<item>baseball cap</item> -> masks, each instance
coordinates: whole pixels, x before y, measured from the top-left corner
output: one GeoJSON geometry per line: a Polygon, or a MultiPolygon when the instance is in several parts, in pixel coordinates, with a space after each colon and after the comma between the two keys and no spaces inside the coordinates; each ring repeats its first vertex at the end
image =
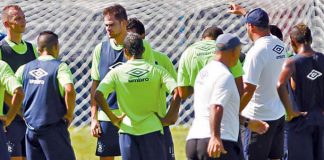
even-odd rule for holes
{"type": "Polygon", "coordinates": [[[267,13],[267,12],[260,8],[255,8],[257,9],[254,9],[248,12],[244,20],[244,23],[250,23],[256,26],[261,27],[267,27],[269,24],[269,17],[267,13]]]}
{"type": "Polygon", "coordinates": [[[216,40],[216,50],[220,51],[224,51],[230,49],[232,49],[236,47],[241,44],[247,44],[246,42],[242,42],[238,37],[233,34],[227,33],[223,34],[221,34],[216,40]]]}

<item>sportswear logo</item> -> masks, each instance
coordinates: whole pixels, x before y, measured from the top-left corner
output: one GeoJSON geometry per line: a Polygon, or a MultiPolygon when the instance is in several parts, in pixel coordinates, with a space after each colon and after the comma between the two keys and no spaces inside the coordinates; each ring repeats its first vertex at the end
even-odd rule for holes
{"type": "Polygon", "coordinates": [[[322,75],[322,73],[314,69],[307,75],[307,78],[311,80],[315,80],[316,79],[322,75]]]}
{"type": "Polygon", "coordinates": [[[134,68],[136,69],[133,69],[127,72],[127,74],[137,77],[140,77],[144,75],[150,71],[138,68],[134,68]]]}
{"type": "Polygon", "coordinates": [[[31,84],[43,84],[45,83],[44,80],[40,80],[41,78],[47,75],[48,75],[48,73],[42,69],[40,68],[39,68],[35,70],[32,70],[28,73],[35,78],[37,79],[30,79],[29,82],[31,84]]]}
{"type": "Polygon", "coordinates": [[[34,78],[39,79],[47,75],[48,75],[48,73],[42,69],[40,68],[39,68],[35,70],[32,70],[28,73],[34,77],[34,78]]]}
{"type": "Polygon", "coordinates": [[[285,48],[279,45],[276,45],[272,50],[277,53],[280,54],[283,52],[284,49],[285,48]]]}

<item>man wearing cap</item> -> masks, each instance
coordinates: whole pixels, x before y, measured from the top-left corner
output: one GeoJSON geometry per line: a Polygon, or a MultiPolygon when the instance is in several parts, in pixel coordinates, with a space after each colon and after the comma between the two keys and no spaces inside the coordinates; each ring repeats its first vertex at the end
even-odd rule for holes
{"type": "Polygon", "coordinates": [[[248,12],[240,6],[232,3],[230,13],[245,15],[245,21],[249,38],[254,42],[254,44],[247,54],[243,68],[245,73],[243,77],[244,85],[244,93],[241,100],[242,115],[247,117],[266,121],[270,125],[268,132],[262,135],[258,135],[254,132],[251,133],[247,151],[249,160],[281,159],[283,156],[283,150],[285,110],[276,91],[276,84],[284,61],[286,57],[284,45],[282,41],[270,34],[269,25],[269,18],[267,13],[263,9],[259,8],[254,9],[248,12]]]}
{"type": "MultiPolygon", "coordinates": [[[[215,59],[209,63],[198,73],[194,87],[195,92],[194,97],[194,104],[195,118],[187,138],[187,143],[186,150],[188,160],[197,160],[214,159],[214,158],[235,160],[239,159],[240,148],[238,143],[239,127],[240,119],[245,119],[240,117],[239,116],[240,98],[238,90],[236,86],[234,78],[229,68],[235,66],[240,55],[241,45],[239,38],[231,34],[222,34],[217,38],[216,43],[217,49],[215,53],[215,59]]],[[[251,120],[252,124],[250,127],[260,133],[264,133],[267,129],[267,124],[260,121],[251,120]]]]}

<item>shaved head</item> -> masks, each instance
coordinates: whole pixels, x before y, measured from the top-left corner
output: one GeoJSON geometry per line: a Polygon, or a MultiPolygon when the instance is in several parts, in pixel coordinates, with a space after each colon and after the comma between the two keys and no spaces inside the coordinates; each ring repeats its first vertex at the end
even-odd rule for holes
{"type": "Polygon", "coordinates": [[[311,44],[312,42],[312,38],[311,31],[307,25],[303,24],[297,24],[299,25],[295,25],[290,32],[290,38],[294,41],[300,44],[311,44]]]}
{"type": "Polygon", "coordinates": [[[7,5],[9,6],[5,6],[2,11],[2,15],[0,16],[2,16],[2,20],[3,22],[8,21],[11,17],[9,16],[11,16],[9,11],[11,10],[9,9],[19,10],[17,11],[22,11],[22,9],[17,5],[7,5]]]}
{"type": "Polygon", "coordinates": [[[58,39],[58,35],[51,31],[44,31],[40,33],[37,40],[38,50],[41,52],[46,51],[51,52],[54,48],[58,46],[59,42],[58,39]]]}

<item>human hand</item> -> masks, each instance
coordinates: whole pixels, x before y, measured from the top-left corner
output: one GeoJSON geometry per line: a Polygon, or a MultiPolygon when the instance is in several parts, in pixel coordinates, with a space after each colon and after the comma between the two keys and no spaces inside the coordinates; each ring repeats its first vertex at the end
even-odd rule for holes
{"type": "Polygon", "coordinates": [[[92,119],[91,122],[91,135],[94,137],[100,137],[101,132],[102,133],[100,124],[98,120],[96,119],[92,119]]]}
{"type": "Polygon", "coordinates": [[[242,16],[246,15],[247,12],[246,9],[239,5],[234,3],[231,3],[229,7],[230,11],[229,9],[228,13],[240,15],[244,15],[242,16]]]}
{"type": "Polygon", "coordinates": [[[209,141],[208,145],[207,152],[209,156],[210,157],[214,158],[218,158],[222,155],[220,154],[227,154],[227,152],[224,148],[223,143],[222,145],[222,140],[218,137],[216,137],[212,136],[209,141]]]}

